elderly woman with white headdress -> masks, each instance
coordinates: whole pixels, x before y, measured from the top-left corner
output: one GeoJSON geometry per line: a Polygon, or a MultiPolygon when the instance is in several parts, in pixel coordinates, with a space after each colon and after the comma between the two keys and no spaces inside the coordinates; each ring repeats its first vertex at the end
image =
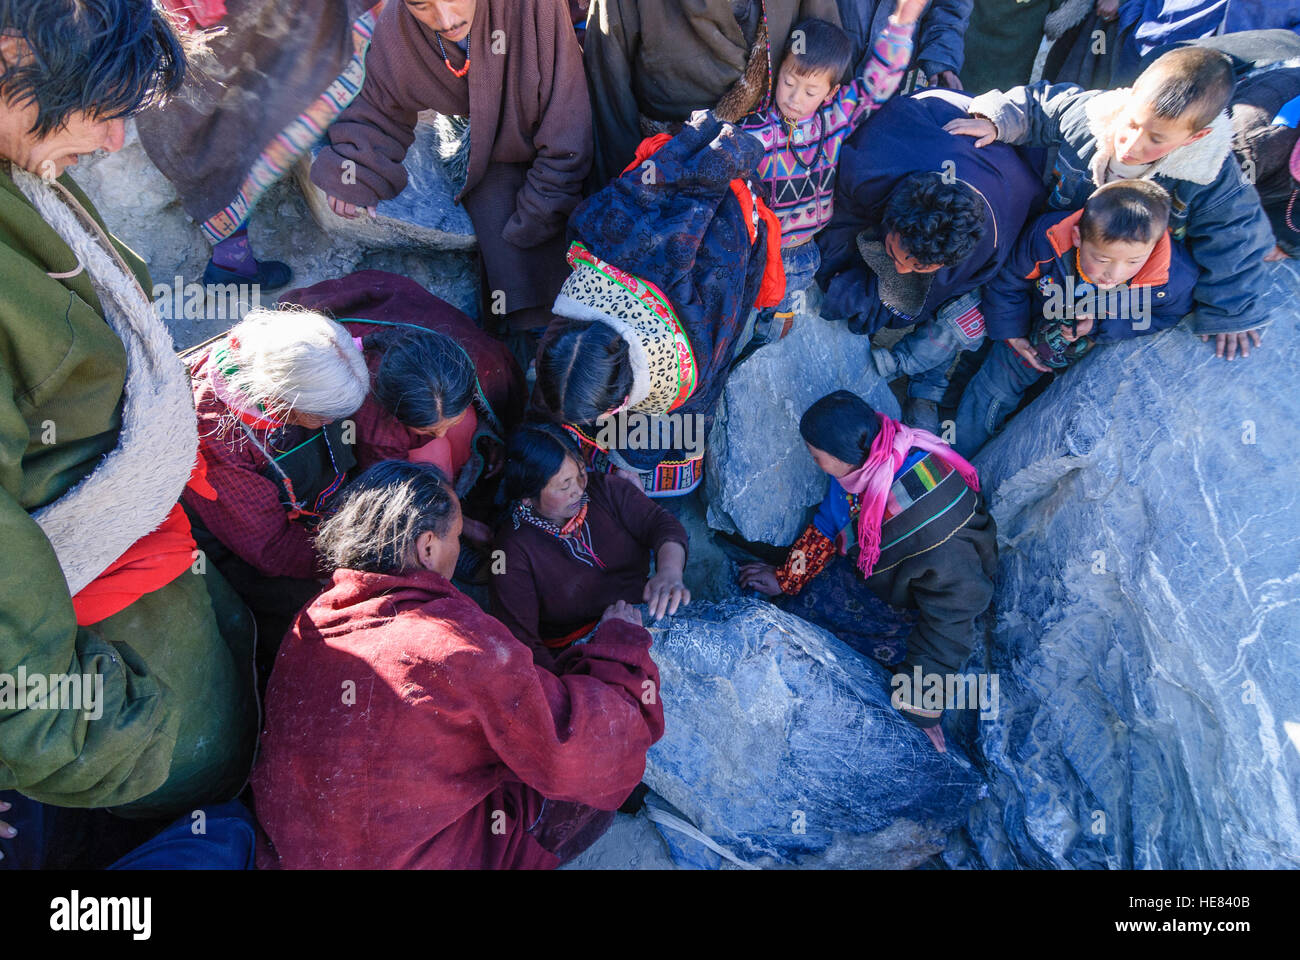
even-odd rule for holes
{"type": "Polygon", "coordinates": [[[292,614],[318,590],[321,572],[313,540],[319,521],[330,514],[350,473],[355,473],[362,444],[351,417],[370,393],[370,376],[360,345],[342,325],[314,311],[258,309],[225,334],[196,351],[188,360],[199,422],[199,449],[206,478],[188,487],[182,501],[193,520],[199,545],[267,625],[264,617],[272,615],[276,633],[266,639],[277,643],[292,614]]]}

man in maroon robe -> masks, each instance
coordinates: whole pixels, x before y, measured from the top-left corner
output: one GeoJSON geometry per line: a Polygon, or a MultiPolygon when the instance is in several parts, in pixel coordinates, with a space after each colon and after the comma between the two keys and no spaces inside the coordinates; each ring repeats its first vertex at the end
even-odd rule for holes
{"type": "Polygon", "coordinates": [[[252,782],[259,820],[271,844],[260,852],[259,865],[293,868],[552,868],[578,854],[600,835],[643,775],[646,751],[664,732],[658,670],[649,655],[650,638],[633,607],[612,606],[590,641],[560,655],[552,672],[534,665],[531,650],[451,584],[461,524],[459,504],[439,471],[427,465],[388,460],[356,479],[340,511],[321,528],[320,550],[337,568],[331,586],[301,613],[283,643],[268,687],[266,728],[252,782]]]}

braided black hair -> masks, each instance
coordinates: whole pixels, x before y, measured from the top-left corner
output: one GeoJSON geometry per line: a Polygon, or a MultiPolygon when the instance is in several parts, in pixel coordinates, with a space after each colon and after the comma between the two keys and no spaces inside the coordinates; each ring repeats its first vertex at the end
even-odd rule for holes
{"type": "Polygon", "coordinates": [[[628,344],[618,331],[605,323],[596,321],[568,321],[560,333],[544,345],[537,366],[537,381],[542,397],[550,411],[563,422],[578,425],[592,424],[604,413],[620,405],[632,390],[633,376],[628,344]]]}
{"type": "Polygon", "coordinates": [[[464,350],[450,337],[432,330],[409,330],[386,347],[375,378],[373,389],[376,398],[403,425],[424,429],[446,419],[453,419],[466,410],[474,398],[477,380],[475,368],[464,350]]]}

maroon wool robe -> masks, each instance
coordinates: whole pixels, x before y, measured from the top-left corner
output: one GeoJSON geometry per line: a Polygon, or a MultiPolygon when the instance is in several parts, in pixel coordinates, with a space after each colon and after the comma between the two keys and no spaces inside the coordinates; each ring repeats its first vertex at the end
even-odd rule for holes
{"type": "Polygon", "coordinates": [[[558,657],[555,673],[536,667],[529,649],[438,574],[422,570],[392,576],[340,569],[329,588],[300,614],[279,652],[268,689],[261,753],[252,777],[257,817],[275,851],[260,850],[259,865],[293,868],[551,868],[560,861],[529,832],[547,798],[615,810],[642,778],[647,749],[662,736],[664,725],[657,668],[649,656],[650,634],[622,620],[606,621],[590,642],[558,657]],[[655,697],[643,697],[646,682],[654,685],[655,697]]]}

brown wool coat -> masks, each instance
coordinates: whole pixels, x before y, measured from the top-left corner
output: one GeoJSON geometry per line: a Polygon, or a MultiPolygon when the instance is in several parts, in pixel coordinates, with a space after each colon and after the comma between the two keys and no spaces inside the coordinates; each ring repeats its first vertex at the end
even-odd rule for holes
{"type": "MultiPolygon", "coordinates": [[[[402,160],[413,141],[419,111],[470,116],[470,155],[465,186],[460,196],[477,232],[489,290],[504,290],[506,312],[549,305],[568,271],[562,257],[564,224],[579,200],[592,157],[592,124],[582,59],[565,0],[480,0],[471,26],[468,75],[457,79],[444,63],[434,31],[417,21],[401,2],[385,4],[366,61],[366,79],[360,94],[329,130],[329,143],[312,165],[311,180],[329,194],[357,205],[371,205],[399,194],[408,182],[402,160]],[[344,183],[343,162],[355,162],[355,183],[344,183]]],[[[443,41],[447,56],[457,70],[466,58],[454,43],[443,41]]]]}

